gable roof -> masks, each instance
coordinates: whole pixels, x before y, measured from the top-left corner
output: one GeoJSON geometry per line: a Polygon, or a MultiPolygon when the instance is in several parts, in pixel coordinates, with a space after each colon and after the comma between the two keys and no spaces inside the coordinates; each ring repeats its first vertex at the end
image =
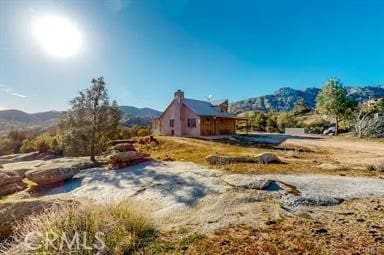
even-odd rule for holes
{"type": "Polygon", "coordinates": [[[211,116],[220,117],[233,118],[237,118],[234,114],[226,112],[221,112],[213,105],[210,102],[192,99],[184,98],[184,104],[193,112],[197,115],[200,116],[211,116]]]}

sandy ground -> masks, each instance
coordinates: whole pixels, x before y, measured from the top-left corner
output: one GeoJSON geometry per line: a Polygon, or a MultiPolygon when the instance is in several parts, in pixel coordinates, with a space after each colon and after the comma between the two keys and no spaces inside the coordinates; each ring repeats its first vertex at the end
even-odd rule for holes
{"type": "MultiPolygon", "coordinates": [[[[184,227],[195,229],[205,233],[236,224],[245,224],[251,226],[259,226],[271,219],[277,219],[283,215],[294,213],[296,209],[314,204],[337,204],[345,199],[372,197],[384,197],[384,180],[376,178],[363,178],[319,175],[258,175],[228,174],[223,171],[210,169],[193,163],[183,162],[159,162],[151,161],[128,168],[114,171],[101,168],[84,170],[73,179],[64,185],[44,192],[44,195],[94,199],[102,203],[127,199],[143,210],[147,211],[157,224],[160,229],[166,231],[184,227]]],[[[311,210],[318,208],[320,206],[311,206],[311,210]]]]}
{"type": "Polygon", "coordinates": [[[287,146],[291,145],[302,146],[318,151],[323,151],[327,152],[328,156],[341,163],[347,165],[349,164],[358,165],[362,163],[369,164],[376,164],[381,161],[384,161],[384,141],[380,140],[364,140],[356,138],[316,136],[288,137],[281,143],[282,146],[287,145],[287,146]]]}

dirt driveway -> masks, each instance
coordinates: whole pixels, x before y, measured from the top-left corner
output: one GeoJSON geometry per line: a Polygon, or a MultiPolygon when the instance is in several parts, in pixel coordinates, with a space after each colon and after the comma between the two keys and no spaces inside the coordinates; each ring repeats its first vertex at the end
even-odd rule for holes
{"type": "Polygon", "coordinates": [[[290,137],[288,136],[281,145],[290,145],[303,146],[318,151],[322,151],[327,153],[329,157],[343,164],[351,164],[358,165],[362,163],[367,164],[375,164],[381,161],[384,161],[384,141],[380,140],[376,141],[347,137],[337,137],[315,136],[290,137]]]}

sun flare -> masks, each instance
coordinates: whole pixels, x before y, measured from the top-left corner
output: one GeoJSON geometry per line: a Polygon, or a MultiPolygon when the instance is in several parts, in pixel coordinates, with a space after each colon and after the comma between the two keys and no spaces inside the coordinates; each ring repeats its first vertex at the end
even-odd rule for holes
{"type": "Polygon", "coordinates": [[[76,25],[69,20],[63,17],[55,16],[44,16],[37,18],[33,24],[33,33],[38,42],[47,53],[56,57],[63,58],[69,57],[77,54],[80,50],[82,42],[81,34],[79,30],[76,25]]]}

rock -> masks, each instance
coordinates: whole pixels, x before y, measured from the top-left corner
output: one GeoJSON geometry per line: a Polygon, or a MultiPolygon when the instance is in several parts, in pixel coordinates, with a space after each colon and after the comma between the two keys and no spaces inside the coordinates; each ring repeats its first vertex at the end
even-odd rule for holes
{"type": "Polygon", "coordinates": [[[145,160],[149,156],[146,154],[134,151],[127,151],[125,152],[121,152],[115,153],[109,156],[109,160],[111,161],[112,165],[112,169],[120,169],[145,160]]]}
{"type": "Polygon", "coordinates": [[[0,187],[6,184],[22,181],[24,177],[24,176],[19,174],[17,171],[7,170],[1,170],[0,173],[0,187]]]}
{"type": "Polygon", "coordinates": [[[283,162],[277,157],[277,156],[272,153],[266,152],[267,153],[262,153],[256,156],[256,157],[260,158],[261,162],[261,163],[265,164],[269,164],[274,163],[279,164],[283,162]]]}
{"type": "Polygon", "coordinates": [[[37,155],[36,159],[39,160],[51,160],[57,158],[58,158],[58,156],[55,152],[49,151],[47,152],[41,153],[37,155]]]}
{"type": "Polygon", "coordinates": [[[43,185],[48,185],[60,182],[70,179],[80,171],[82,169],[75,167],[68,167],[48,168],[44,168],[43,166],[43,168],[26,172],[26,178],[40,185],[45,186],[43,185]]]}
{"type": "Polygon", "coordinates": [[[272,181],[267,179],[262,178],[255,176],[250,176],[238,174],[232,174],[224,177],[223,180],[230,185],[236,187],[249,189],[264,190],[268,188],[272,181]]]}
{"type": "Polygon", "coordinates": [[[0,196],[8,195],[11,194],[24,190],[27,186],[24,182],[20,181],[16,182],[5,184],[1,186],[0,187],[0,196]]]}
{"type": "Polygon", "coordinates": [[[119,162],[127,162],[142,159],[148,157],[148,155],[146,154],[134,151],[127,151],[125,152],[121,152],[115,153],[109,156],[109,158],[112,163],[119,162]]]}
{"type": "Polygon", "coordinates": [[[136,151],[135,148],[132,143],[120,143],[122,144],[117,144],[112,148],[115,150],[119,152],[134,151],[136,151]]]}
{"type": "Polygon", "coordinates": [[[207,161],[211,164],[224,164],[243,163],[252,163],[265,164],[278,163],[282,163],[282,161],[275,155],[271,153],[261,153],[261,154],[254,156],[230,156],[210,155],[205,158],[206,162],[207,161]]]}
{"type": "Polygon", "coordinates": [[[300,206],[330,206],[337,205],[343,202],[344,201],[343,199],[326,196],[307,197],[301,196],[297,196],[299,197],[291,197],[289,198],[285,201],[288,206],[295,206],[293,207],[300,206]]]}
{"type": "Polygon", "coordinates": [[[8,238],[12,233],[16,225],[21,222],[25,220],[28,216],[37,214],[48,208],[55,206],[61,206],[68,203],[78,203],[73,200],[63,200],[29,199],[24,199],[24,200],[0,202],[0,240],[8,238]]]}
{"type": "Polygon", "coordinates": [[[2,156],[0,158],[0,163],[4,164],[9,163],[25,161],[35,160],[38,154],[38,152],[33,152],[29,153],[14,154],[2,156]]]}
{"type": "Polygon", "coordinates": [[[25,189],[26,188],[26,184],[22,181],[24,178],[24,173],[19,173],[18,171],[6,170],[1,170],[0,173],[0,195],[8,195],[25,189]]]}

